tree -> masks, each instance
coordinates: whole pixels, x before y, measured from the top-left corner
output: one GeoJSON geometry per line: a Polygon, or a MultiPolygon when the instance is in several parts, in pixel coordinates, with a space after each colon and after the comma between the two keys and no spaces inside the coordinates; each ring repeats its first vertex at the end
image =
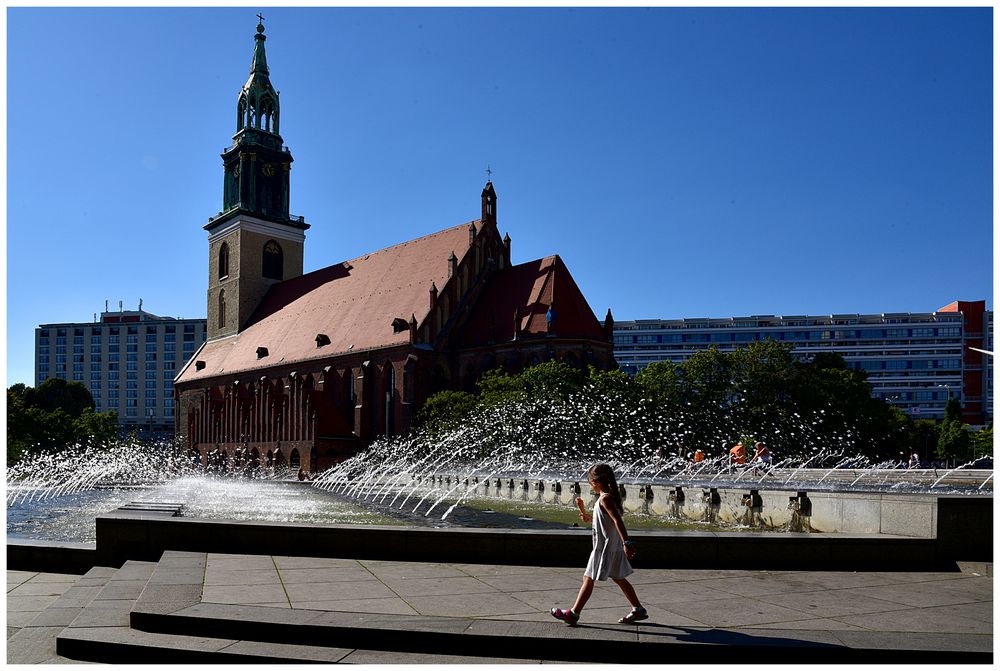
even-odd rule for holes
{"type": "Polygon", "coordinates": [[[93,410],[95,406],[92,396],[85,386],[78,382],[69,382],[60,378],[48,378],[37,389],[29,388],[24,389],[24,397],[26,405],[38,407],[45,411],[50,412],[61,409],[71,417],[78,417],[87,409],[93,410]]]}
{"type": "Polygon", "coordinates": [[[585,372],[558,361],[548,361],[527,368],[515,375],[510,375],[499,369],[493,369],[485,372],[478,382],[481,402],[486,405],[495,405],[504,401],[531,398],[539,400],[549,400],[566,401],[572,393],[580,392],[587,378],[585,372]]]}
{"type": "Polygon", "coordinates": [[[993,452],[993,426],[991,424],[982,428],[973,434],[972,437],[974,448],[974,456],[992,456],[993,452]]]}
{"type": "Polygon", "coordinates": [[[75,445],[88,446],[106,445],[117,436],[117,416],[116,412],[95,413],[93,400],[88,390],[80,382],[69,382],[56,378],[51,378],[36,389],[20,384],[12,385],[7,391],[7,449],[8,463],[14,463],[28,453],[39,451],[60,451],[68,449],[75,445]]]}
{"type": "Polygon", "coordinates": [[[429,397],[418,413],[417,418],[421,426],[430,433],[438,433],[454,428],[460,424],[468,414],[479,404],[475,395],[462,391],[442,390],[429,397]]]}
{"type": "Polygon", "coordinates": [[[939,427],[939,436],[936,453],[938,457],[943,459],[966,460],[971,459],[973,443],[971,436],[966,426],[960,421],[945,419],[939,427]]]}

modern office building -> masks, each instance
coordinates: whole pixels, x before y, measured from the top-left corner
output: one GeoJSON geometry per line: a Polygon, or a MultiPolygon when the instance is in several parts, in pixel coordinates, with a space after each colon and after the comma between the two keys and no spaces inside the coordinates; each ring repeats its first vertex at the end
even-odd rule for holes
{"type": "Polygon", "coordinates": [[[941,420],[948,397],[955,396],[962,402],[964,422],[980,426],[992,421],[992,356],[976,350],[993,351],[993,312],[987,310],[985,301],[956,301],[934,312],[779,316],[767,315],[721,318],[652,319],[614,322],[614,354],[622,370],[632,375],[656,360],[682,363],[698,351],[714,346],[724,352],[767,338],[794,345],[793,354],[805,358],[822,351],[841,354],[850,367],[867,372],[873,395],[899,407],[916,419],[941,420]]]}
{"type": "Polygon", "coordinates": [[[35,334],[35,386],[52,377],[83,383],[93,396],[97,412],[116,410],[123,429],[136,429],[161,433],[174,432],[174,410],[173,379],[202,343],[206,335],[206,319],[180,319],[158,316],[142,310],[138,311],[101,312],[100,322],[44,324],[37,328],[35,334]]]}

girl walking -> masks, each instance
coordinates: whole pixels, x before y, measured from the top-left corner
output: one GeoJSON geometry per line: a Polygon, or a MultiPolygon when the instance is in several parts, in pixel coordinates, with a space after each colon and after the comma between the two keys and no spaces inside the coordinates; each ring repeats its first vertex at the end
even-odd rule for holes
{"type": "Polygon", "coordinates": [[[587,513],[580,498],[576,499],[583,522],[593,521],[593,547],[575,603],[571,609],[554,608],[549,611],[552,616],[574,626],[579,620],[582,610],[592,594],[595,580],[603,581],[610,578],[619,586],[633,608],[628,614],[619,619],[619,623],[628,624],[647,619],[648,615],[626,577],[634,572],[629,562],[635,555],[635,542],[630,540],[622,518],[623,506],[613,470],[608,464],[596,464],[588,470],[588,480],[593,492],[600,494],[592,515],[587,513]]]}

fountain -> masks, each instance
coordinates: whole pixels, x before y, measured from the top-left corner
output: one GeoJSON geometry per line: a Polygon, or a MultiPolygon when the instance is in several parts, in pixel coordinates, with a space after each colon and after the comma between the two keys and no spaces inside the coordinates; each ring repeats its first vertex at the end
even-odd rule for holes
{"type": "MultiPolygon", "coordinates": [[[[869,534],[913,538],[939,537],[938,521],[949,516],[940,506],[955,498],[988,500],[992,495],[992,473],[961,466],[947,471],[893,468],[894,463],[846,455],[845,448],[853,445],[851,434],[838,441],[840,447],[801,455],[785,454],[771,464],[729,465],[726,451],[693,464],[685,454],[669,454],[659,447],[684,440],[691,417],[645,424],[613,399],[590,390],[563,403],[521,402],[482,409],[460,428],[375,441],[367,450],[319,474],[310,482],[298,482],[291,472],[260,467],[206,472],[173,446],[127,442],[108,450],[38,456],[7,469],[8,537],[93,542],[101,533],[77,521],[38,534],[33,528],[78,509],[86,520],[109,513],[127,516],[131,504],[157,515],[168,502],[180,516],[281,525],[411,525],[444,529],[507,526],[518,529],[562,529],[581,534],[573,503],[577,492],[593,505],[586,479],[586,469],[596,461],[608,462],[618,471],[629,526],[661,535],[671,528],[702,529],[716,535],[727,530],[869,534]]],[[[812,425],[804,421],[798,431],[808,445],[835,443],[809,433],[812,425]]],[[[741,435],[732,425],[719,430],[741,435]]]]}

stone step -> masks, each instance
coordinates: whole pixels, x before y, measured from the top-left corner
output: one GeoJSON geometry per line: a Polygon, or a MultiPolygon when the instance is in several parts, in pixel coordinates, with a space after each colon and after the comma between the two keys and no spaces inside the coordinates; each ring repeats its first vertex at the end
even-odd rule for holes
{"type": "Polygon", "coordinates": [[[56,637],[56,652],[64,657],[89,661],[96,661],[78,656],[71,643],[67,645],[66,641],[73,641],[72,631],[99,628],[103,629],[128,628],[130,612],[157,565],[153,562],[128,561],[119,570],[102,567],[95,567],[94,571],[108,572],[106,581],[85,605],[69,620],[61,623],[65,627],[56,637]]]}
{"type": "MultiPolygon", "coordinates": [[[[891,642],[867,632],[849,632],[762,630],[749,637],[744,631],[701,627],[677,627],[654,624],[615,626],[583,624],[573,628],[547,622],[365,613],[209,603],[200,601],[207,560],[207,553],[167,551],[152,569],[145,563],[141,569],[148,577],[137,598],[134,584],[126,591],[128,581],[141,582],[139,567],[123,566],[121,609],[107,622],[84,610],[59,637],[59,653],[67,657],[100,662],[340,662],[373,663],[409,660],[442,663],[540,662],[657,663],[813,663],[820,658],[826,663],[989,662],[993,652],[979,651],[967,641],[936,647],[934,641],[914,641],[911,636],[891,642]]],[[[98,608],[118,600],[108,598],[91,605],[98,608]]]]}
{"type": "Polygon", "coordinates": [[[105,567],[94,567],[82,576],[53,602],[7,640],[7,662],[13,664],[64,663],[69,660],[58,658],[56,639],[59,633],[75,619],[90,604],[116,572],[116,569],[105,567]]]}
{"type": "MultiPolygon", "coordinates": [[[[172,611],[200,602],[206,555],[200,553],[166,552],[158,563],[128,562],[99,594],[91,608],[74,619],[58,637],[59,654],[75,660],[109,663],[368,663],[401,662],[400,654],[384,659],[376,652],[326,645],[304,645],[294,641],[249,640],[234,630],[235,636],[220,635],[214,629],[223,623],[209,621],[207,630],[190,635],[141,630],[130,625],[137,612],[141,621],[143,612],[169,615],[172,611]]],[[[411,663],[459,663],[463,664],[536,663],[541,660],[496,658],[419,653],[403,657],[411,663]]]]}

